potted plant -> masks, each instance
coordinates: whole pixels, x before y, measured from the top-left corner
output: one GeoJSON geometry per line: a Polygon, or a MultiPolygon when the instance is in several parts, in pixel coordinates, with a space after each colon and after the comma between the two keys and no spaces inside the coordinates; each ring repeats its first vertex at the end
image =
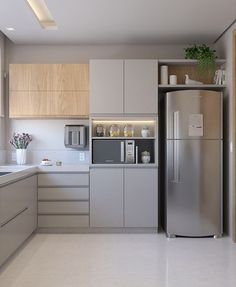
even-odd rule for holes
{"type": "Polygon", "coordinates": [[[185,51],[185,59],[193,59],[197,60],[197,68],[199,72],[200,73],[204,74],[205,73],[214,73],[216,68],[216,61],[217,57],[215,54],[216,51],[208,46],[204,44],[197,45],[195,44],[190,47],[184,49],[185,51]]]}
{"type": "Polygon", "coordinates": [[[16,150],[16,158],[17,164],[19,164],[21,165],[26,163],[26,150],[29,144],[32,140],[32,136],[27,133],[21,133],[23,134],[15,133],[14,132],[12,139],[11,138],[10,143],[16,150]]]}

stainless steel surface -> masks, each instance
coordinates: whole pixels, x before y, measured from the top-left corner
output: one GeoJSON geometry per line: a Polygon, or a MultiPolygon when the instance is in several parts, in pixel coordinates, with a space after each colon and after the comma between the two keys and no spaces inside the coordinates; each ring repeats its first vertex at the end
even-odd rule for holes
{"type": "Polygon", "coordinates": [[[213,91],[192,90],[190,91],[182,91],[170,92],[166,94],[166,138],[169,139],[217,139],[222,138],[222,97],[221,93],[213,91]],[[191,115],[203,115],[203,136],[189,136],[189,129],[190,119],[191,115]]]}
{"type": "Polygon", "coordinates": [[[126,140],[125,143],[126,147],[125,152],[125,162],[128,163],[134,163],[135,161],[135,141],[133,140],[126,140]]]}
{"type": "Polygon", "coordinates": [[[165,147],[166,151],[165,184],[166,214],[166,231],[168,235],[193,236],[208,236],[220,235],[222,232],[222,134],[221,126],[222,116],[221,94],[216,92],[200,91],[181,91],[166,94],[166,132],[165,147]]]}

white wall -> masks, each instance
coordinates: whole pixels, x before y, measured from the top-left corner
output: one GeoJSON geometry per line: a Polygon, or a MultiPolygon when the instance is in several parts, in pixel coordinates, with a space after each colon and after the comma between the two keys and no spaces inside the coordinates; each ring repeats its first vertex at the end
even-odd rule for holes
{"type": "Polygon", "coordinates": [[[107,59],[138,58],[156,59],[157,58],[184,58],[184,45],[15,45],[9,41],[8,42],[9,63],[72,63],[80,63],[87,62],[91,59],[97,59],[102,58],[107,59]]]}
{"type": "MultiPolygon", "coordinates": [[[[33,139],[31,143],[29,144],[27,154],[27,163],[39,163],[44,158],[48,158],[54,162],[59,160],[64,164],[76,164],[81,163],[81,164],[89,162],[89,151],[83,151],[85,157],[85,161],[80,161],[80,153],[83,152],[73,149],[65,148],[64,143],[64,126],[67,124],[83,124],[88,126],[88,120],[61,120],[57,119],[55,120],[10,120],[8,130],[8,142],[14,132],[24,133],[28,133],[32,135],[33,139]]],[[[8,143],[7,161],[11,162],[15,155],[14,149],[10,150],[10,146],[8,143]]]]}
{"type": "Polygon", "coordinates": [[[233,208],[233,198],[235,190],[234,181],[235,183],[235,163],[236,147],[234,131],[235,131],[235,100],[233,97],[232,69],[233,69],[233,30],[236,29],[236,23],[223,36],[215,45],[220,57],[226,59],[227,86],[227,88],[224,97],[224,156],[225,160],[224,171],[224,175],[225,181],[224,186],[226,219],[225,224],[229,234],[232,236],[233,228],[232,222],[233,208]]]}
{"type": "MultiPolygon", "coordinates": [[[[155,58],[183,58],[184,54],[183,45],[110,45],[88,45],[84,46],[74,45],[16,45],[8,40],[7,45],[7,63],[87,63],[89,59],[98,58],[155,58]]],[[[29,120],[9,119],[7,125],[7,150],[8,148],[7,158],[8,162],[12,162],[12,152],[9,143],[10,138],[14,132],[27,132],[32,133],[34,140],[29,147],[29,162],[33,163],[37,163],[44,157],[48,157],[53,160],[60,160],[66,163],[79,163],[79,152],[66,149],[63,143],[63,133],[64,125],[73,122],[69,120],[29,120]]],[[[89,154],[85,152],[87,163],[89,154]]],[[[80,124],[82,122],[77,119],[76,123],[80,124]]]]}

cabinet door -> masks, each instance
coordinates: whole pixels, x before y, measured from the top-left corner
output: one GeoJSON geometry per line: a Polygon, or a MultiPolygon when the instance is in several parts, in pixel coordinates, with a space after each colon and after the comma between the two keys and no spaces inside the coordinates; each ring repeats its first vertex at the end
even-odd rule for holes
{"type": "Polygon", "coordinates": [[[123,168],[99,168],[97,169],[91,169],[90,174],[90,227],[123,227],[123,168]]]}
{"type": "Polygon", "coordinates": [[[49,108],[49,112],[51,116],[60,117],[68,117],[66,116],[77,117],[79,116],[84,117],[88,117],[88,104],[89,92],[87,91],[62,91],[58,92],[51,92],[47,99],[49,108]]]}
{"type": "Polygon", "coordinates": [[[125,227],[157,227],[158,218],[157,209],[158,203],[157,170],[156,168],[126,168],[124,172],[124,183],[125,189],[124,196],[125,208],[124,206],[125,227]]]}
{"type": "Polygon", "coordinates": [[[12,91],[29,91],[30,78],[31,74],[31,65],[29,64],[9,64],[9,90],[12,91]]]}
{"type": "Polygon", "coordinates": [[[79,117],[88,118],[88,97],[89,93],[88,80],[88,64],[11,64],[9,68],[9,117],[59,117],[79,117]]]}
{"type": "Polygon", "coordinates": [[[125,60],[124,86],[124,113],[141,113],[145,114],[152,113],[157,113],[158,104],[157,91],[158,80],[157,69],[157,60],[125,60]]]}
{"type": "Polygon", "coordinates": [[[35,175],[28,178],[21,180],[17,182],[0,188],[0,265],[10,256],[37,227],[37,176],[35,175]]]}
{"type": "Polygon", "coordinates": [[[9,116],[10,118],[15,117],[13,118],[22,117],[49,117],[50,115],[50,106],[48,102],[48,92],[44,92],[16,91],[9,91],[9,116]]]}
{"type": "Polygon", "coordinates": [[[91,60],[90,63],[90,113],[103,113],[108,114],[115,113],[123,113],[123,60],[91,60]]]}

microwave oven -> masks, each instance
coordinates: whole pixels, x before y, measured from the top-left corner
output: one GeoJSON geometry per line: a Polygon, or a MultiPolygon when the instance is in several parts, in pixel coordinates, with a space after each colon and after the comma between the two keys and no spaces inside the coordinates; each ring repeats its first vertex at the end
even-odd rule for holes
{"type": "Polygon", "coordinates": [[[131,163],[135,163],[135,141],[133,140],[118,140],[114,139],[104,140],[99,139],[97,140],[93,140],[93,143],[92,162],[96,164],[110,164],[131,163]]]}

